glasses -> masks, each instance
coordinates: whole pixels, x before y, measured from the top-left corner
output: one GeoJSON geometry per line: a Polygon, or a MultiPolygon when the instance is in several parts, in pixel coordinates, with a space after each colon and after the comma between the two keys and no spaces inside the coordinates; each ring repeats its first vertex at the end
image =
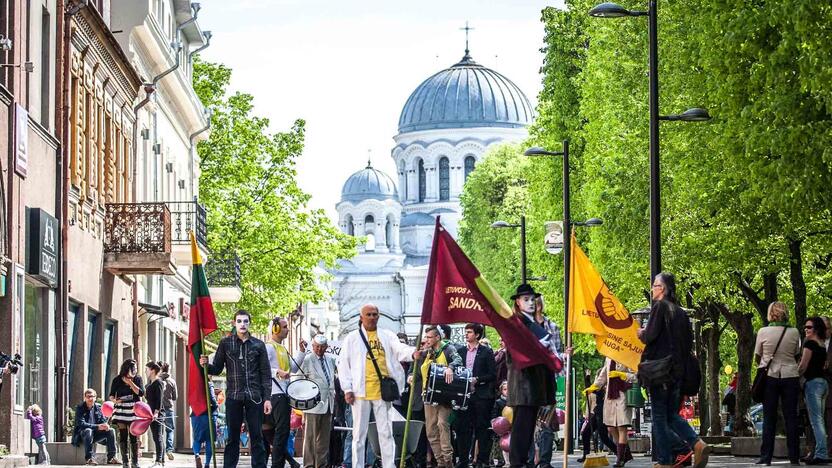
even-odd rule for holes
{"type": "Polygon", "coordinates": [[[654,284],[653,283],[652,288],[656,288],[663,287],[663,285],[659,284],[654,284]]]}
{"type": "Polygon", "coordinates": [[[85,395],[85,398],[89,399],[90,398],[94,398],[97,396],[95,395],[85,395]]]}
{"type": "Polygon", "coordinates": [[[250,323],[250,320],[248,319],[236,319],[236,323],[239,324],[246,324],[250,323]]]}
{"type": "Polygon", "coordinates": [[[810,330],[814,328],[813,326],[807,326],[809,325],[805,326],[804,325],[804,330],[810,330]]]}

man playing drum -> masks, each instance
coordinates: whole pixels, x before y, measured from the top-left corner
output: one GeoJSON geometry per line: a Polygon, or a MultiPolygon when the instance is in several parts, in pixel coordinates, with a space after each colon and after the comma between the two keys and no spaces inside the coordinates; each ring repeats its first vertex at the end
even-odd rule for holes
{"type": "Polygon", "coordinates": [[[272,340],[266,345],[271,372],[271,402],[274,433],[272,444],[272,468],[284,468],[288,458],[287,449],[287,444],[290,428],[290,408],[286,392],[288,386],[290,382],[290,374],[298,369],[296,364],[290,360],[290,355],[283,343],[289,332],[288,321],[282,317],[275,317],[271,322],[271,330],[272,340]]]}
{"type": "MultiPolygon", "coordinates": [[[[429,385],[429,372],[431,364],[445,365],[444,376],[445,382],[449,384],[453,382],[454,371],[463,365],[463,361],[454,346],[442,340],[439,330],[434,326],[429,326],[424,330],[425,343],[422,349],[414,354],[415,361],[414,365],[416,369],[413,387],[413,392],[429,385]]],[[[452,408],[447,404],[430,404],[426,402],[424,406],[426,435],[437,462],[438,468],[454,468],[454,457],[449,420],[452,408]]]]}
{"type": "Polygon", "coordinates": [[[392,431],[391,402],[382,399],[382,379],[378,376],[393,379],[400,395],[404,387],[405,374],[400,362],[410,362],[413,358],[414,348],[400,342],[394,332],[377,328],[379,317],[379,310],[374,304],[366,304],[361,308],[359,328],[348,334],[343,341],[337,365],[340,382],[345,394],[346,403],[352,405],[353,423],[352,467],[363,467],[370,410],[374,414],[381,450],[382,468],[395,468],[395,444],[392,431]],[[374,362],[378,365],[379,371],[375,368],[374,362]]]}
{"type": "Polygon", "coordinates": [[[305,426],[303,450],[303,464],[305,468],[325,468],[328,464],[328,450],[332,425],[335,391],[335,362],[333,357],[325,354],[328,344],[325,336],[320,334],[314,337],[312,341],[312,351],[304,354],[298,359],[298,365],[305,376],[316,384],[320,392],[320,402],[314,407],[304,412],[306,422],[305,426]]]}

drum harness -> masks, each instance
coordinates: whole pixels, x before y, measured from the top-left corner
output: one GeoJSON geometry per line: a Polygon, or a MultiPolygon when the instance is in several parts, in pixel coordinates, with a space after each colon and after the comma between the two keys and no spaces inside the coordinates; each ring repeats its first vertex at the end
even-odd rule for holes
{"type": "MultiPolygon", "coordinates": [[[[309,377],[303,370],[301,366],[295,360],[291,354],[287,352],[288,356],[291,360],[297,367],[299,372],[308,380],[313,381],[309,377]]],[[[276,384],[278,388],[284,392],[284,394],[288,396],[288,386],[284,389],[275,377],[276,376],[271,376],[271,380],[276,384]]],[[[291,367],[290,370],[291,372],[291,367]]]]}

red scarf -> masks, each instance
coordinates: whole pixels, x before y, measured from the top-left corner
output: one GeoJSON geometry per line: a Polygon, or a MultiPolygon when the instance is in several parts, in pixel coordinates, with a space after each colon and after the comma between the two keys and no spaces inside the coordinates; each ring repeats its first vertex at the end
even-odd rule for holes
{"type": "MultiPolygon", "coordinates": [[[[608,399],[617,399],[620,397],[621,393],[625,392],[631,388],[632,384],[625,381],[625,380],[617,378],[608,378],[608,399]]],[[[616,361],[610,361],[610,365],[608,373],[616,370],[616,361]]]]}

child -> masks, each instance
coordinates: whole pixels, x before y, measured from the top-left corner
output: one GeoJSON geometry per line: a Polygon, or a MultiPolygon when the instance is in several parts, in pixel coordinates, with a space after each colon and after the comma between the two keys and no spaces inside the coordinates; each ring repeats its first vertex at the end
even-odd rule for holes
{"type": "Polygon", "coordinates": [[[30,420],[31,428],[31,438],[34,439],[38,446],[38,455],[36,461],[37,464],[50,464],[50,457],[45,445],[46,443],[46,438],[44,428],[44,424],[41,407],[33,403],[27,410],[25,417],[26,419],[30,420]]]}

